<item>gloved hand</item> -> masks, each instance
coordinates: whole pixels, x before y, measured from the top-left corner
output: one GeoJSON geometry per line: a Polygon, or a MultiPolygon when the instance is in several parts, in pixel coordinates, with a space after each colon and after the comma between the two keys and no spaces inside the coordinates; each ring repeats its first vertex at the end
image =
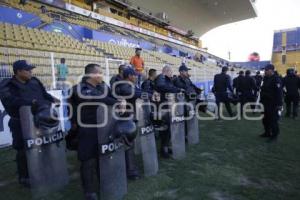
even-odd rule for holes
{"type": "Polygon", "coordinates": [[[180,91],[180,93],[185,93],[185,90],[181,88],[180,91]]]}
{"type": "Polygon", "coordinates": [[[116,125],[116,129],[115,136],[117,138],[123,138],[124,143],[128,146],[130,146],[132,142],[133,142],[136,137],[137,132],[136,129],[136,124],[131,120],[127,120],[129,121],[118,121],[116,125]]]}

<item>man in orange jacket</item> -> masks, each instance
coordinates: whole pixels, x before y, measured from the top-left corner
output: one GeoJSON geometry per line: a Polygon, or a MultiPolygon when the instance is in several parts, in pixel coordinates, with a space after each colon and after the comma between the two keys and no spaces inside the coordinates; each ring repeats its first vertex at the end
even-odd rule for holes
{"type": "Polygon", "coordinates": [[[144,61],[141,57],[141,53],[142,49],[140,48],[136,48],[135,52],[135,56],[132,57],[130,61],[130,63],[133,67],[135,70],[138,76],[138,81],[137,85],[140,86],[141,84],[142,78],[144,71],[144,61]]]}

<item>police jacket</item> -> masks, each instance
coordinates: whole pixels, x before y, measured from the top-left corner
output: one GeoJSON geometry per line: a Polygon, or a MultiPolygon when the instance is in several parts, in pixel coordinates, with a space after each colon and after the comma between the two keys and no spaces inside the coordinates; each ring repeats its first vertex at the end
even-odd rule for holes
{"type": "Polygon", "coordinates": [[[246,95],[249,95],[254,94],[254,93],[257,89],[256,84],[254,78],[253,78],[250,76],[246,75],[243,79],[241,86],[241,88],[240,88],[242,93],[246,95]]]}
{"type": "Polygon", "coordinates": [[[260,89],[263,78],[261,75],[255,75],[254,77],[256,85],[257,90],[259,90],[260,89]]]}
{"type": "Polygon", "coordinates": [[[230,76],[224,73],[220,73],[220,74],[215,75],[214,79],[214,83],[213,92],[216,93],[226,93],[227,91],[228,90],[233,93],[233,89],[231,84],[231,80],[230,76]]]}
{"type": "Polygon", "coordinates": [[[181,92],[181,89],[177,87],[173,84],[172,79],[162,74],[160,74],[155,80],[155,87],[156,91],[160,93],[161,95],[161,100],[164,101],[167,99],[165,97],[166,93],[177,93],[181,92]]]}
{"type": "MultiPolygon", "coordinates": [[[[111,92],[109,88],[104,82],[96,86],[96,87],[87,82],[84,78],[82,82],[77,85],[73,86],[72,90],[72,94],[69,100],[73,108],[73,115],[71,120],[73,123],[77,122],[77,115],[78,113],[76,112],[79,105],[83,103],[102,103],[106,105],[112,105],[118,102],[111,94],[111,92]]],[[[96,124],[97,122],[97,109],[98,105],[87,105],[82,107],[81,108],[80,113],[81,113],[80,117],[82,122],[88,124],[96,124]]]]}
{"type": "Polygon", "coordinates": [[[189,96],[193,94],[193,95],[197,95],[201,93],[201,89],[200,89],[192,83],[192,81],[188,78],[183,78],[182,76],[178,76],[173,82],[176,87],[184,89],[187,96],[189,96]]]}
{"type": "Polygon", "coordinates": [[[112,89],[114,83],[124,80],[123,79],[119,74],[114,76],[113,76],[110,81],[110,85],[112,89]]]}
{"type": "Polygon", "coordinates": [[[287,95],[298,96],[299,96],[300,82],[300,78],[293,74],[291,74],[284,77],[283,82],[283,87],[287,88],[286,89],[286,91],[287,95]]]}
{"type": "Polygon", "coordinates": [[[14,77],[12,78],[3,80],[0,84],[0,98],[3,105],[6,111],[11,118],[19,119],[19,110],[21,106],[32,105],[34,99],[37,105],[51,104],[54,100],[52,96],[48,94],[45,88],[41,82],[37,78],[33,77],[25,83],[22,83],[14,77]]]}
{"type": "Polygon", "coordinates": [[[243,82],[245,78],[244,76],[239,75],[239,76],[233,79],[233,87],[236,91],[236,93],[240,93],[242,92],[242,88],[243,82]]]}
{"type": "Polygon", "coordinates": [[[141,98],[142,94],[142,90],[136,86],[137,85],[132,84],[128,81],[127,83],[125,82],[122,83],[117,85],[117,87],[115,89],[116,94],[120,96],[126,97],[128,98],[125,98],[127,102],[133,104],[131,105],[135,106],[135,100],[139,98],[141,98]]]}
{"type": "Polygon", "coordinates": [[[143,92],[145,92],[152,95],[153,94],[155,89],[154,86],[155,88],[154,84],[155,84],[153,80],[148,79],[144,81],[141,86],[143,92]]]}
{"type": "Polygon", "coordinates": [[[274,74],[270,77],[265,76],[263,80],[263,84],[261,88],[261,103],[266,107],[274,107],[282,106],[283,104],[283,96],[282,85],[280,77],[274,74]]]}

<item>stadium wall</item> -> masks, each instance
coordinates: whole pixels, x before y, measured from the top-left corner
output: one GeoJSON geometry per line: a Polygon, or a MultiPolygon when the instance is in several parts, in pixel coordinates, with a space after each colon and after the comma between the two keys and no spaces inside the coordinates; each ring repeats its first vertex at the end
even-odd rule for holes
{"type": "Polygon", "coordinates": [[[270,61],[260,61],[256,62],[232,62],[231,64],[236,66],[238,67],[242,67],[254,70],[260,70],[266,66],[268,64],[270,64],[270,61]]]}

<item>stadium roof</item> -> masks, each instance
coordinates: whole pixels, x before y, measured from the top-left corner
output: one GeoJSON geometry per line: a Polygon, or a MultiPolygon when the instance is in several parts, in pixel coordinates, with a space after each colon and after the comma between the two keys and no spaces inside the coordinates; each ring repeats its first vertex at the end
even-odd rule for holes
{"type": "Polygon", "coordinates": [[[199,37],[210,30],[224,24],[235,22],[247,19],[257,17],[254,5],[255,0],[129,0],[133,5],[141,8],[145,8],[153,13],[158,13],[165,12],[168,17],[170,21],[170,25],[186,31],[191,30],[199,37]]]}

